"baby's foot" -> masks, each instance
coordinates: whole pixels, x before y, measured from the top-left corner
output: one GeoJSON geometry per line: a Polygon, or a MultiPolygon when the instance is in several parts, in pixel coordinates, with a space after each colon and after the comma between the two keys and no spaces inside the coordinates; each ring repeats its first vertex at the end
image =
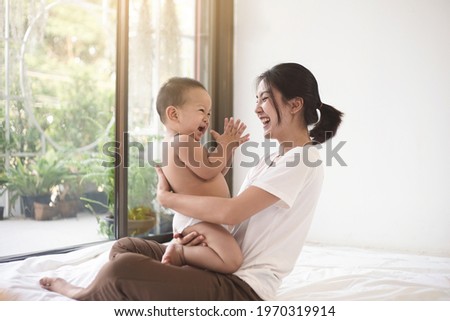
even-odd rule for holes
{"type": "Polygon", "coordinates": [[[73,298],[84,288],[74,286],[63,279],[61,278],[57,278],[45,277],[39,280],[39,282],[41,287],[50,291],[58,293],[66,296],[72,298],[73,298]]]}
{"type": "Polygon", "coordinates": [[[172,243],[167,246],[167,247],[165,252],[162,258],[161,263],[166,264],[178,266],[182,266],[186,264],[185,261],[183,247],[182,245],[176,243],[172,243]]]}

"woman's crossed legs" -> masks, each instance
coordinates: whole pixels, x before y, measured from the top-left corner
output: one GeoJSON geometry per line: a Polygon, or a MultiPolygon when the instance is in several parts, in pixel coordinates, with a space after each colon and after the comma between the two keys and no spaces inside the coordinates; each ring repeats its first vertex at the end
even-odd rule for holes
{"type": "Polygon", "coordinates": [[[188,266],[179,267],[160,263],[165,251],[166,246],[153,241],[128,237],[118,240],[113,246],[110,253],[110,260],[104,265],[90,285],[85,288],[75,286],[62,279],[45,277],[40,280],[41,287],[56,292],[77,300],[161,300],[165,301],[182,300],[261,300],[244,281],[233,275],[222,274],[199,269],[188,266]]]}

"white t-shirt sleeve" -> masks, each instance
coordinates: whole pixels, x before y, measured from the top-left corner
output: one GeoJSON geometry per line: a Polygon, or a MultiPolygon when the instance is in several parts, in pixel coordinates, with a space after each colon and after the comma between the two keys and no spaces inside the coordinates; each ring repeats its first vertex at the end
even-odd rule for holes
{"type": "Polygon", "coordinates": [[[271,166],[261,175],[253,181],[251,185],[262,189],[279,198],[280,200],[274,205],[284,208],[290,208],[306,183],[311,172],[311,168],[305,165],[300,156],[301,156],[298,152],[288,152],[271,166]]]}

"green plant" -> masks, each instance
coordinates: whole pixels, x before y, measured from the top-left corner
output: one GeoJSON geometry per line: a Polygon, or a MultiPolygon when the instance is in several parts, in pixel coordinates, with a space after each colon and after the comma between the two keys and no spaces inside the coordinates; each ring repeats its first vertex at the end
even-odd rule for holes
{"type": "Polygon", "coordinates": [[[148,219],[149,216],[153,216],[155,214],[154,213],[153,209],[147,206],[138,206],[130,209],[129,208],[128,215],[128,219],[131,220],[143,220],[148,219]]]}
{"type": "Polygon", "coordinates": [[[37,195],[50,193],[51,188],[61,183],[61,182],[68,174],[67,170],[59,160],[52,157],[44,156],[42,157],[38,157],[34,160],[30,159],[24,163],[20,158],[15,158],[15,164],[7,171],[8,181],[7,186],[10,191],[19,193],[21,195],[37,195]]]}
{"type": "Polygon", "coordinates": [[[5,173],[0,173],[0,196],[2,196],[6,191],[6,185],[8,182],[8,181],[7,177],[5,173]]]}
{"type": "Polygon", "coordinates": [[[85,175],[86,168],[84,168],[83,163],[86,156],[68,152],[65,159],[61,157],[61,164],[67,169],[67,174],[62,182],[58,187],[58,194],[57,199],[58,201],[71,200],[79,200],[85,190],[85,185],[84,187],[81,181],[85,175]]]}
{"type": "MultiPolygon", "coordinates": [[[[155,213],[153,209],[149,207],[143,206],[138,207],[134,207],[128,211],[128,235],[133,236],[144,233],[151,229],[155,225],[156,221],[155,213]]],[[[99,234],[104,236],[110,239],[114,239],[114,217],[111,206],[107,206],[103,203],[88,199],[83,198],[88,202],[99,205],[109,209],[108,215],[102,217],[96,214],[96,218],[98,225],[98,230],[99,234]]],[[[95,214],[95,212],[90,205],[86,206],[92,210],[95,214]]]]}
{"type": "MultiPolygon", "coordinates": [[[[152,228],[156,221],[156,212],[154,202],[156,195],[157,174],[154,168],[150,165],[141,167],[134,159],[131,165],[128,169],[128,213],[129,227],[128,231],[129,235],[135,235],[140,234],[152,228]],[[143,228],[139,228],[137,221],[142,221],[143,228]]],[[[110,238],[114,237],[114,207],[115,203],[114,192],[114,167],[102,167],[86,174],[83,180],[87,179],[97,184],[103,182],[104,191],[108,193],[108,200],[106,204],[90,199],[82,197],[83,201],[87,202],[87,206],[96,216],[98,224],[98,230],[100,234],[110,238]],[[93,204],[108,210],[107,216],[99,216],[93,208],[93,204]]]]}
{"type": "Polygon", "coordinates": [[[5,173],[1,173],[0,176],[0,188],[6,187],[7,181],[8,183],[7,177],[5,173]]]}
{"type": "Polygon", "coordinates": [[[20,158],[15,158],[13,163],[6,173],[6,181],[5,185],[10,193],[10,203],[13,205],[20,196],[31,196],[50,195],[53,189],[61,183],[69,174],[67,168],[65,168],[63,162],[58,159],[54,153],[49,153],[35,159],[28,159],[24,161],[20,158]]]}
{"type": "Polygon", "coordinates": [[[152,208],[154,207],[154,201],[156,197],[157,175],[155,169],[155,168],[149,165],[142,167],[135,163],[129,167],[128,172],[128,207],[131,208],[147,207],[152,208]]]}
{"type": "Polygon", "coordinates": [[[98,233],[108,238],[109,239],[114,239],[114,219],[113,217],[107,218],[109,217],[103,218],[98,217],[100,216],[96,216],[96,218],[98,225],[98,233]]]}

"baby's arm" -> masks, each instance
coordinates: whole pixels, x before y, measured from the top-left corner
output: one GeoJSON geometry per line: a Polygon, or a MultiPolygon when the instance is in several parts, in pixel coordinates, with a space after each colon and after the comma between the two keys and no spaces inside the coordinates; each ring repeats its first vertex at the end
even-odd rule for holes
{"type": "Polygon", "coordinates": [[[218,144],[217,148],[212,152],[210,154],[210,159],[213,160],[216,158],[221,159],[222,156],[225,162],[225,166],[221,172],[224,176],[228,171],[231,166],[232,157],[236,148],[249,139],[249,134],[241,136],[246,129],[246,125],[242,122],[240,120],[234,121],[233,118],[225,118],[224,123],[224,133],[221,135],[215,131],[211,129],[211,134],[218,144]]]}
{"type": "Polygon", "coordinates": [[[212,137],[216,139],[218,146],[214,152],[208,153],[207,149],[188,135],[179,135],[173,143],[175,151],[182,163],[180,166],[187,166],[191,171],[204,180],[208,180],[227,170],[227,166],[231,160],[233,152],[239,145],[248,140],[249,134],[242,135],[246,127],[243,122],[225,119],[224,133],[221,135],[214,131],[211,131],[212,137]]]}

